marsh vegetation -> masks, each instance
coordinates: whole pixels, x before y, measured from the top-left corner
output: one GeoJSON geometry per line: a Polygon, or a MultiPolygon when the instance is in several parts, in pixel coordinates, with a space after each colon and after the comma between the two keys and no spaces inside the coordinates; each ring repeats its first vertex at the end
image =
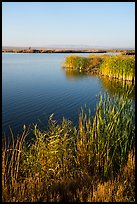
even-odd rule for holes
{"type": "Polygon", "coordinates": [[[90,55],[87,57],[76,56],[76,55],[66,57],[65,64],[64,62],[64,67],[67,69],[71,69],[79,71],[84,71],[90,73],[98,73],[98,74],[107,76],[110,78],[112,78],[127,81],[132,81],[133,84],[135,80],[135,55],[126,55],[126,53],[121,53],[121,54],[113,56],[105,55],[100,56],[90,55]]]}
{"type": "Polygon", "coordinates": [[[78,126],[74,126],[72,122],[64,118],[62,120],[61,124],[58,124],[54,119],[53,115],[50,116],[48,128],[45,130],[40,130],[36,125],[32,128],[24,126],[24,130],[21,136],[15,138],[11,130],[12,139],[8,142],[3,137],[2,154],[2,201],[13,201],[17,202],[21,201],[26,202],[53,201],[57,202],[66,201],[78,201],[82,202],[91,201],[107,201],[111,202],[118,201],[127,201],[125,202],[135,201],[135,119],[134,110],[132,104],[132,100],[127,98],[127,96],[115,96],[110,98],[108,94],[101,95],[96,108],[96,112],[93,118],[91,118],[90,111],[86,115],[83,109],[79,115],[79,121],[78,126]],[[31,129],[32,134],[36,137],[28,142],[26,140],[31,129]]]}

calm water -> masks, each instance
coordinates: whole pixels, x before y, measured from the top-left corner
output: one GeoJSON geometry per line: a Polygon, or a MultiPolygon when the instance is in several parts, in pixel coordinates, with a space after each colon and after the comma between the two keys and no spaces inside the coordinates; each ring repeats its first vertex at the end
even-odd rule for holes
{"type": "MultiPolygon", "coordinates": [[[[54,113],[54,117],[57,121],[61,120],[63,116],[68,119],[72,120],[75,125],[77,124],[78,120],[78,115],[82,107],[86,106],[91,109],[91,114],[94,115],[97,100],[98,100],[96,96],[101,92],[107,91],[113,94],[115,90],[113,86],[113,93],[111,90],[110,83],[108,86],[108,79],[105,79],[105,82],[97,76],[92,76],[80,75],[76,73],[66,72],[63,70],[62,65],[65,59],[68,54],[53,53],[47,54],[29,54],[3,53],[2,56],[2,132],[7,134],[8,136],[9,132],[9,127],[11,127],[15,135],[22,132],[22,128],[25,123],[26,125],[38,123],[40,128],[43,128],[47,126],[48,119],[51,114],[54,113]]],[[[85,53],[83,54],[77,54],[80,55],[90,55],[85,53]]]]}

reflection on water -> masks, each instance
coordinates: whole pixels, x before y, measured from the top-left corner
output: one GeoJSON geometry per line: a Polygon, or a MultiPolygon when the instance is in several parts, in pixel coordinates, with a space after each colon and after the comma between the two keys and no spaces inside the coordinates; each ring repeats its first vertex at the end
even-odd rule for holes
{"type": "MultiPolygon", "coordinates": [[[[65,59],[69,54],[56,53],[49,53],[41,54],[37,53],[33,54],[13,54],[3,53],[2,56],[2,132],[6,134],[6,136],[10,135],[9,131],[9,127],[11,127],[13,131],[14,135],[21,134],[23,125],[38,124],[41,129],[45,129],[48,123],[49,117],[54,112],[54,120],[60,121],[64,117],[74,122],[74,126],[78,124],[78,115],[85,104],[87,105],[87,109],[90,108],[91,112],[91,117],[94,116],[98,99],[96,96],[101,92],[102,93],[106,91],[106,90],[111,93],[118,92],[123,93],[132,87],[130,84],[122,85],[115,84],[106,78],[101,78],[97,75],[92,75],[89,73],[77,72],[71,70],[67,71],[61,67],[64,63],[65,59]]],[[[89,54],[85,53],[83,54],[79,55],[86,56],[89,54]]],[[[134,97],[134,91],[133,93],[133,99],[134,97]]]]}
{"type": "Polygon", "coordinates": [[[101,76],[101,81],[103,86],[106,91],[108,91],[109,94],[114,95],[115,93],[121,95],[123,95],[129,93],[128,96],[128,97],[133,99],[134,101],[135,97],[135,85],[131,84],[133,83],[129,81],[125,81],[113,79],[108,79],[108,77],[101,76]]]}
{"type": "Polygon", "coordinates": [[[67,78],[67,79],[71,80],[76,79],[74,80],[79,79],[80,79],[84,77],[85,78],[86,77],[90,77],[90,76],[94,77],[99,76],[95,73],[89,73],[81,71],[74,70],[70,69],[63,69],[64,72],[67,78]]]}
{"type": "MultiPolygon", "coordinates": [[[[111,95],[117,94],[122,95],[129,93],[128,96],[130,98],[134,100],[135,100],[135,84],[131,84],[133,83],[129,81],[124,81],[116,79],[111,79],[105,76],[100,76],[100,80],[103,87],[107,92],[111,95]]],[[[94,77],[98,77],[98,74],[93,74],[85,72],[81,72],[70,69],[71,70],[67,70],[63,69],[66,71],[64,71],[67,78],[67,79],[71,80],[76,79],[74,80],[79,79],[80,79],[84,77],[90,77],[90,76],[94,77]]]]}
{"type": "Polygon", "coordinates": [[[79,79],[80,79],[84,77],[89,77],[89,74],[85,72],[82,72],[70,69],[69,70],[63,69],[67,78],[67,79],[71,80],[76,79],[74,80],[79,79]]]}

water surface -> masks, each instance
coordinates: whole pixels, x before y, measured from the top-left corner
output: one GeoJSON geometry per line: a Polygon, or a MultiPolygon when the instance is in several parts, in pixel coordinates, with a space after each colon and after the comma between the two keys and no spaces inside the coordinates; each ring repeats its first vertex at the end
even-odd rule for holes
{"type": "MultiPolygon", "coordinates": [[[[68,119],[73,121],[74,125],[76,125],[78,121],[78,114],[80,113],[81,107],[86,107],[91,109],[91,115],[94,115],[95,111],[96,104],[98,99],[96,96],[101,92],[108,91],[107,83],[102,82],[102,79],[98,76],[90,76],[78,73],[68,73],[63,70],[62,66],[64,62],[65,57],[70,54],[64,53],[45,53],[41,54],[37,53],[3,53],[2,56],[2,132],[7,134],[8,136],[9,132],[9,127],[11,127],[15,135],[21,132],[24,124],[28,125],[31,124],[38,124],[40,128],[47,127],[47,123],[50,115],[54,112],[54,119],[60,121],[64,117],[68,119]]],[[[76,55],[85,56],[90,55],[88,53],[80,53],[76,55]]]]}

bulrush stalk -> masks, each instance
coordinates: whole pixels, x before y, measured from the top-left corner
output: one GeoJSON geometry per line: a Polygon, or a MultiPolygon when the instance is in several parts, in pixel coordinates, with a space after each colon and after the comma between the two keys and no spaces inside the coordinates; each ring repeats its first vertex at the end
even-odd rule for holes
{"type": "Polygon", "coordinates": [[[133,162],[135,157],[134,151],[135,141],[135,120],[134,110],[132,106],[132,100],[128,99],[128,93],[122,97],[116,95],[111,98],[108,94],[100,95],[95,114],[93,118],[90,117],[90,109],[87,115],[83,108],[79,116],[79,124],[75,128],[72,122],[63,118],[60,126],[53,118],[53,113],[49,119],[49,125],[47,130],[41,131],[36,124],[33,128],[33,133],[35,137],[32,141],[26,143],[26,137],[30,131],[25,127],[22,136],[15,139],[11,129],[12,140],[10,144],[6,144],[6,139],[3,139],[2,152],[2,201],[21,202],[31,202],[48,201],[53,202],[70,201],[74,202],[78,201],[82,202],[89,201],[129,201],[134,201],[135,197],[135,186],[134,181],[135,163],[133,162]],[[105,187],[107,190],[107,200],[105,197],[105,187]]]}
{"type": "Polygon", "coordinates": [[[134,84],[135,74],[135,56],[133,55],[126,55],[118,54],[120,55],[112,56],[104,55],[100,56],[90,55],[88,57],[84,57],[73,55],[67,56],[65,61],[64,66],[67,69],[65,70],[69,70],[69,69],[81,72],[96,73],[101,75],[105,75],[109,77],[110,78],[118,79],[126,81],[132,81],[134,84]]]}

